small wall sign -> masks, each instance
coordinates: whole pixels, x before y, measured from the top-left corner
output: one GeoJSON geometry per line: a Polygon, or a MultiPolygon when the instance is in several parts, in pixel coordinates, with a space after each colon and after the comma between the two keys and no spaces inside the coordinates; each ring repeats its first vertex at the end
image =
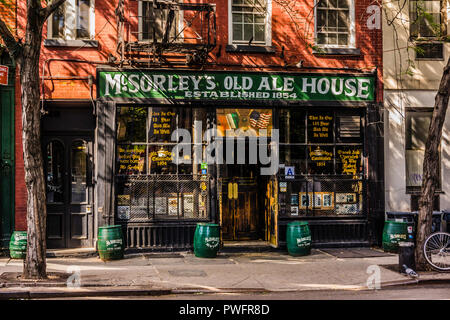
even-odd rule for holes
{"type": "Polygon", "coordinates": [[[0,85],[8,85],[8,74],[9,70],[8,66],[6,66],[0,65],[0,85]]]}

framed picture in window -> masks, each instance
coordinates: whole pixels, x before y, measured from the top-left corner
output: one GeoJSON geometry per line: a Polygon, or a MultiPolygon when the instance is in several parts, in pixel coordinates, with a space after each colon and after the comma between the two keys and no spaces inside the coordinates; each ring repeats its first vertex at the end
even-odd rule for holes
{"type": "Polygon", "coordinates": [[[155,213],[159,215],[163,215],[167,214],[167,198],[165,197],[155,197],[155,213]]]}
{"type": "Polygon", "coordinates": [[[175,195],[175,197],[168,197],[168,215],[171,216],[177,216],[178,214],[178,199],[175,195]]]}
{"type": "Polygon", "coordinates": [[[356,193],[336,193],[336,203],[355,203],[356,201],[356,193]]]}
{"type": "Polygon", "coordinates": [[[299,193],[300,197],[300,208],[302,209],[308,208],[312,208],[312,194],[304,192],[301,192],[299,193]]]}
{"type": "Polygon", "coordinates": [[[194,199],[193,194],[184,194],[183,197],[183,209],[184,217],[187,218],[193,218],[194,216],[194,199]]]}
{"type": "Polygon", "coordinates": [[[333,194],[332,192],[326,193],[324,191],[323,196],[323,200],[322,209],[333,209],[334,205],[333,203],[334,199],[333,194]]]}
{"type": "Polygon", "coordinates": [[[130,207],[128,206],[118,206],[117,209],[118,219],[122,220],[126,220],[130,219],[130,207]]]}
{"type": "Polygon", "coordinates": [[[314,207],[316,208],[320,208],[322,205],[322,193],[314,193],[314,207]]]}

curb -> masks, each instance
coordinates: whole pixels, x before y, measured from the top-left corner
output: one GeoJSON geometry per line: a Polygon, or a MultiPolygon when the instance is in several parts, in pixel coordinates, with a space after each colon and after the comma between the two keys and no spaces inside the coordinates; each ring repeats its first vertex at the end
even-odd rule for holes
{"type": "MultiPolygon", "coordinates": [[[[218,288],[214,290],[193,287],[191,288],[160,289],[138,288],[123,288],[117,287],[113,289],[107,286],[89,285],[89,284],[76,289],[69,288],[62,291],[62,287],[50,287],[46,290],[17,290],[20,287],[10,287],[16,288],[16,291],[0,291],[0,300],[17,299],[61,298],[74,297],[80,297],[129,296],[159,296],[177,294],[200,294],[235,293],[265,294],[274,293],[287,292],[296,293],[312,291],[347,290],[372,290],[363,286],[347,289],[313,289],[297,290],[299,289],[274,290],[263,288],[218,288]]],[[[381,284],[381,289],[423,284],[427,283],[444,284],[450,283],[450,279],[406,279],[387,282],[381,284]]]]}

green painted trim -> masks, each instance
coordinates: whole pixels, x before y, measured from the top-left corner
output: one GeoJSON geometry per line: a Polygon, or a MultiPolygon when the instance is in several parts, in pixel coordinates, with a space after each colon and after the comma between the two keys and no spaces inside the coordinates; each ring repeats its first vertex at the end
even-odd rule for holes
{"type": "Polygon", "coordinates": [[[0,115],[1,119],[0,134],[0,158],[1,162],[0,171],[0,209],[1,213],[0,248],[8,248],[11,235],[15,228],[15,124],[14,120],[15,110],[15,68],[10,66],[9,73],[9,86],[0,86],[0,96],[1,110],[0,115]]]}

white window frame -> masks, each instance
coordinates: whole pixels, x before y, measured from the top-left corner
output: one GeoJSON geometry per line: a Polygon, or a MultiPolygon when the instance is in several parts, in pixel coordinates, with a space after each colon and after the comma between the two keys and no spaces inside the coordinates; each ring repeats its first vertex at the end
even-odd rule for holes
{"type": "MultiPolygon", "coordinates": [[[[271,46],[272,44],[272,0],[266,0],[267,2],[267,14],[265,18],[265,23],[266,27],[265,34],[265,43],[263,44],[257,43],[259,44],[253,44],[251,45],[258,46],[271,46]]],[[[233,43],[233,32],[232,9],[232,0],[228,0],[228,44],[231,45],[245,45],[245,43],[233,43]]]]}
{"type": "Polygon", "coordinates": [[[318,0],[314,0],[314,42],[317,46],[325,48],[356,48],[356,40],[355,17],[355,0],[350,0],[350,6],[349,10],[350,16],[349,41],[349,45],[342,45],[318,44],[317,41],[317,35],[318,37],[317,28],[317,14],[318,0]]]}
{"type": "MultiPolygon", "coordinates": [[[[138,3],[138,41],[150,41],[147,39],[143,39],[142,34],[143,36],[143,30],[142,19],[143,9],[142,4],[144,1],[147,2],[152,2],[152,0],[139,0],[138,3]]],[[[176,34],[178,35],[178,39],[177,42],[182,41],[183,41],[183,35],[184,33],[182,32],[184,23],[184,17],[183,10],[179,10],[179,11],[175,13],[178,15],[178,23],[176,27],[176,34]]],[[[179,3],[183,2],[184,1],[180,0],[179,3]]]]}
{"type": "MultiPolygon", "coordinates": [[[[75,40],[86,40],[81,38],[77,38],[76,33],[76,0],[66,0],[67,1],[62,5],[66,5],[65,17],[64,38],[53,37],[52,32],[52,16],[48,17],[47,30],[47,38],[50,39],[75,40]]],[[[89,40],[94,40],[95,36],[95,0],[90,0],[89,19],[89,33],[90,35],[89,40]]]]}

